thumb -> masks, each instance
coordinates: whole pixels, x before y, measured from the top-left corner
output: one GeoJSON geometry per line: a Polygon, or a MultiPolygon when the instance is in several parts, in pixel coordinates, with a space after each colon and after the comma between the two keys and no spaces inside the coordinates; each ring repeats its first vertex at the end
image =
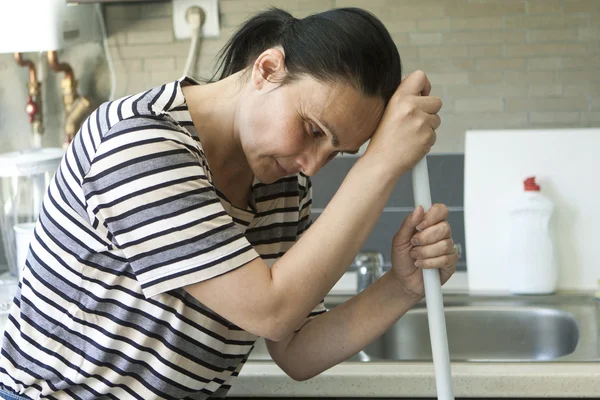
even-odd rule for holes
{"type": "Polygon", "coordinates": [[[394,245],[401,245],[406,243],[410,243],[413,236],[417,230],[416,228],[422,221],[425,213],[423,207],[419,205],[415,210],[405,218],[401,226],[396,234],[394,238],[394,245]]]}
{"type": "Polygon", "coordinates": [[[395,92],[404,95],[408,94],[413,95],[423,95],[428,96],[431,90],[431,85],[429,80],[426,75],[423,71],[417,70],[408,75],[401,83],[395,92]]]}

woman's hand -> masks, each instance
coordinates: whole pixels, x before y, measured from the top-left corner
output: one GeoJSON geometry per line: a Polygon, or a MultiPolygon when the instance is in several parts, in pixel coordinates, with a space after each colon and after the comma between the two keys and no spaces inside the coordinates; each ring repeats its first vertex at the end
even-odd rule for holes
{"type": "Polygon", "coordinates": [[[367,157],[374,156],[381,162],[392,167],[394,173],[397,177],[409,170],[430,151],[436,139],[435,131],[441,123],[438,113],[443,105],[439,97],[429,96],[431,85],[425,73],[421,71],[415,71],[404,79],[388,103],[381,120],[375,132],[365,153],[367,157]]]}
{"type": "Polygon", "coordinates": [[[435,268],[440,270],[441,283],[443,284],[455,273],[458,254],[454,247],[450,226],[446,220],[448,216],[448,208],[442,204],[434,204],[426,214],[421,206],[417,207],[403,222],[399,230],[393,238],[392,249],[392,267],[390,271],[399,281],[407,293],[419,297],[424,297],[424,289],[422,268],[435,268]]]}

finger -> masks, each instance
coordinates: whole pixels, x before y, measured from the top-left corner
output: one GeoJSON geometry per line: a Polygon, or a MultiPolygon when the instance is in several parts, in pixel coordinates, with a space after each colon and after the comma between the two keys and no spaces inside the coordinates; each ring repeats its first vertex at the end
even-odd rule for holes
{"type": "Polygon", "coordinates": [[[417,227],[417,229],[422,231],[426,228],[434,225],[442,221],[444,221],[448,218],[449,212],[448,208],[445,204],[436,203],[426,212],[421,223],[417,227]]]}
{"type": "Polygon", "coordinates": [[[410,74],[401,82],[396,91],[396,93],[402,94],[423,95],[428,95],[431,90],[431,85],[427,77],[423,71],[417,70],[410,74]]]}
{"type": "Polygon", "coordinates": [[[440,97],[434,96],[422,96],[418,97],[414,97],[413,100],[417,107],[429,114],[437,114],[441,110],[443,103],[440,97]]]}
{"type": "Polygon", "coordinates": [[[415,233],[411,239],[411,243],[415,246],[419,246],[430,245],[446,239],[452,237],[451,228],[447,221],[443,221],[431,226],[420,232],[415,233]]]}
{"type": "Polygon", "coordinates": [[[440,269],[453,271],[456,267],[456,263],[458,262],[458,255],[456,252],[452,254],[439,256],[434,258],[431,258],[420,260],[415,261],[415,266],[419,268],[428,269],[440,269]]]}
{"type": "Polygon", "coordinates": [[[441,119],[439,115],[437,114],[432,114],[427,117],[428,123],[432,130],[436,130],[441,124],[441,119]]]}
{"type": "Polygon", "coordinates": [[[410,243],[411,239],[416,231],[416,226],[421,223],[424,215],[424,210],[422,206],[418,206],[415,210],[405,218],[401,226],[395,235],[393,242],[394,242],[394,245],[402,245],[408,243],[410,243]]]}
{"type": "Polygon", "coordinates": [[[410,255],[415,260],[434,258],[445,255],[450,255],[456,252],[453,239],[449,238],[435,243],[430,245],[418,246],[415,247],[411,250],[410,255]]]}

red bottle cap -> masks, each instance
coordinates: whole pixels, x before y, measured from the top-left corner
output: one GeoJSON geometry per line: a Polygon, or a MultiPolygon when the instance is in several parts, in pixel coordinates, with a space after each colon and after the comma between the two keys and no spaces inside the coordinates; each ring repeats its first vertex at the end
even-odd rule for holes
{"type": "Polygon", "coordinates": [[[527,191],[540,191],[540,186],[536,184],[535,180],[535,176],[525,179],[524,184],[524,190],[527,191]]]}

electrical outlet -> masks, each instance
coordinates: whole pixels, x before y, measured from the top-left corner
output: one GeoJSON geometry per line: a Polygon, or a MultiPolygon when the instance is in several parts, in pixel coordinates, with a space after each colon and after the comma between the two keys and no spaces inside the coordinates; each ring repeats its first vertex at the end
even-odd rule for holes
{"type": "Polygon", "coordinates": [[[202,29],[202,37],[216,37],[220,35],[219,24],[219,19],[218,0],[172,0],[173,8],[173,17],[174,31],[176,39],[183,39],[191,37],[191,32],[186,17],[186,12],[190,7],[197,6],[203,9],[205,14],[205,20],[202,29]]]}

